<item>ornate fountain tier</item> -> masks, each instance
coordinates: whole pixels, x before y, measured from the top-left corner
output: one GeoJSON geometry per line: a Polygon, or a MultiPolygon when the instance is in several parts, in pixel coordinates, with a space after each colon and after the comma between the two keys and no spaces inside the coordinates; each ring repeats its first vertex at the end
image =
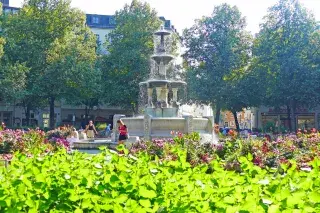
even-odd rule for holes
{"type": "Polygon", "coordinates": [[[162,53],[158,53],[151,56],[151,57],[158,65],[162,65],[160,64],[163,63],[163,65],[168,65],[174,58],[174,56],[173,55],[167,54],[164,52],[162,53]]]}
{"type": "Polygon", "coordinates": [[[144,82],[140,82],[139,85],[141,86],[145,85],[149,88],[153,88],[166,86],[170,86],[172,88],[177,88],[183,85],[186,85],[186,82],[182,81],[170,80],[161,80],[155,79],[151,79],[144,82]]]}
{"type": "Polygon", "coordinates": [[[162,27],[161,25],[160,30],[157,31],[153,34],[159,36],[161,37],[162,36],[170,35],[171,33],[171,32],[165,29],[163,25],[162,27]]]}
{"type": "Polygon", "coordinates": [[[153,117],[177,117],[178,113],[178,91],[180,86],[186,85],[186,82],[182,81],[166,80],[158,80],[153,79],[146,81],[139,84],[140,86],[144,86],[147,89],[148,101],[147,105],[145,109],[145,113],[153,117]],[[154,104],[153,99],[153,98],[154,88],[156,92],[156,101],[154,104]],[[169,97],[169,93],[172,93],[172,95],[170,103],[168,101],[169,97]]]}

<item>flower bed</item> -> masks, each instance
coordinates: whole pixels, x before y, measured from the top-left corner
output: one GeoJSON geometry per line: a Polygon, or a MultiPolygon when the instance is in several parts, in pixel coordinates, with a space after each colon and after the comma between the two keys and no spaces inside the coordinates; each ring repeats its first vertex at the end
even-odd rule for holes
{"type": "Polygon", "coordinates": [[[237,170],[239,167],[239,158],[251,154],[253,157],[252,162],[256,165],[262,168],[267,168],[278,167],[282,164],[290,164],[290,160],[295,160],[298,168],[310,168],[308,163],[316,157],[320,157],[320,134],[318,133],[303,134],[279,136],[275,141],[268,141],[267,139],[241,140],[233,137],[217,144],[201,144],[199,134],[195,133],[194,134],[176,137],[173,139],[156,139],[150,142],[139,142],[133,145],[130,151],[131,154],[136,155],[140,152],[146,151],[153,159],[156,156],[161,159],[177,159],[172,153],[172,150],[177,149],[183,149],[187,150],[187,161],[193,166],[204,163],[208,163],[214,159],[219,158],[223,160],[226,168],[232,170],[237,170]]]}
{"type": "Polygon", "coordinates": [[[57,151],[60,147],[61,148],[69,149],[69,144],[66,139],[58,135],[46,134],[42,131],[37,129],[36,130],[30,129],[28,131],[20,130],[15,130],[8,129],[0,131],[0,159],[9,160],[12,158],[12,154],[16,152],[25,153],[25,154],[36,153],[57,151]]]}

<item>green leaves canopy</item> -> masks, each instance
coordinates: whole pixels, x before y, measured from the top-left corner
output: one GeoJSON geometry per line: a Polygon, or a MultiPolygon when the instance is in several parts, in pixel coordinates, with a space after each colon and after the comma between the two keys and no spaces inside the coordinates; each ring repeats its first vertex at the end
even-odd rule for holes
{"type": "Polygon", "coordinates": [[[65,97],[67,90],[68,82],[73,78],[74,74],[71,70],[76,70],[79,63],[86,62],[90,64],[94,64],[96,43],[93,35],[89,28],[85,26],[85,14],[76,9],[70,7],[70,1],[66,0],[27,0],[18,14],[8,17],[5,21],[4,26],[7,43],[5,50],[8,60],[13,63],[22,62],[26,64],[30,71],[27,75],[26,90],[25,95],[22,100],[28,108],[38,107],[43,100],[49,100],[50,108],[50,126],[54,127],[54,100],[65,97]]]}
{"type": "MultiPolygon", "coordinates": [[[[320,46],[319,25],[315,20],[311,13],[301,6],[298,1],[290,0],[280,0],[276,5],[270,8],[268,13],[265,17],[259,33],[254,43],[252,68],[258,77],[264,90],[262,94],[264,104],[271,106],[287,106],[293,115],[296,107],[301,106],[313,107],[319,104],[320,98],[319,92],[320,72],[319,60],[320,56],[319,51],[320,46]]],[[[291,126],[294,128],[294,119],[291,126]]]]}
{"type": "MultiPolygon", "coordinates": [[[[232,7],[226,4],[222,5],[215,7],[212,16],[203,18],[197,21],[191,28],[184,31],[184,42],[187,50],[184,56],[186,60],[188,68],[188,81],[191,98],[212,104],[216,104],[218,113],[222,107],[228,109],[234,106],[234,102],[237,102],[237,109],[247,106],[244,104],[239,104],[236,94],[240,93],[240,99],[247,92],[241,90],[231,82],[230,78],[237,73],[243,73],[250,58],[250,53],[251,37],[245,30],[246,23],[237,7],[232,7]],[[229,98],[237,98],[235,100],[229,98]]],[[[216,116],[216,123],[219,119],[219,116],[216,116]]]]}
{"type": "Polygon", "coordinates": [[[150,57],[153,52],[153,34],[160,26],[161,22],[159,19],[155,10],[150,8],[149,4],[133,0],[130,5],[126,4],[122,10],[116,12],[115,19],[117,26],[108,36],[111,43],[107,45],[109,54],[104,57],[104,76],[106,84],[105,98],[107,103],[118,106],[137,111],[137,105],[139,97],[139,82],[144,81],[148,77],[150,64],[150,57]]]}
{"type": "MultiPolygon", "coordinates": [[[[0,31],[0,87],[1,89],[0,100],[8,102],[14,101],[16,99],[21,96],[22,93],[25,86],[25,75],[28,70],[25,66],[19,63],[11,63],[8,61],[6,55],[4,58],[4,51],[5,39],[3,36],[3,31],[4,30],[0,31]]],[[[0,12],[0,28],[3,29],[2,21],[5,17],[6,16],[2,16],[2,9],[0,12]]],[[[0,2],[0,8],[2,8],[2,4],[0,2]]]]}

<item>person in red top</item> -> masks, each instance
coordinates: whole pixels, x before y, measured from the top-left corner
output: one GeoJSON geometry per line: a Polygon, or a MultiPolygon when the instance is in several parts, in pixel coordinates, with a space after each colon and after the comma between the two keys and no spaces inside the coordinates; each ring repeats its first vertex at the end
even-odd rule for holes
{"type": "Polygon", "coordinates": [[[117,123],[119,125],[118,127],[119,135],[118,144],[123,144],[125,140],[129,139],[128,138],[128,131],[127,127],[123,122],[122,120],[118,120],[117,123]]]}

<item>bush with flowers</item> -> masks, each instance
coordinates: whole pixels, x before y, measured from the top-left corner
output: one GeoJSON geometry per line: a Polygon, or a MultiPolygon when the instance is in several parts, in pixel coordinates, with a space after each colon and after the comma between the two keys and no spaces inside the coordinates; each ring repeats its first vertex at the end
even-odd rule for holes
{"type": "Polygon", "coordinates": [[[151,141],[141,141],[136,143],[131,147],[130,152],[132,154],[138,156],[140,152],[147,152],[150,156],[153,159],[157,158],[165,160],[173,160],[177,159],[173,151],[177,149],[188,151],[186,161],[190,163],[193,166],[210,163],[214,159],[221,159],[226,169],[240,171],[240,167],[239,158],[251,154],[253,157],[251,162],[262,168],[280,168],[280,164],[290,164],[290,160],[295,160],[297,164],[297,168],[309,169],[309,163],[315,158],[320,156],[320,135],[315,129],[309,133],[301,133],[278,136],[275,140],[270,140],[270,138],[250,139],[240,139],[236,137],[237,133],[232,133],[232,135],[224,140],[216,144],[206,143],[201,143],[201,139],[199,133],[193,133],[188,135],[184,135],[180,133],[175,134],[173,139],[154,139],[151,141]]]}
{"type": "Polygon", "coordinates": [[[68,141],[64,138],[60,136],[54,137],[51,135],[47,135],[44,131],[37,129],[28,129],[27,131],[18,129],[16,130],[8,129],[0,130],[0,159],[9,160],[12,158],[12,153],[18,152],[28,154],[34,153],[49,152],[57,151],[60,148],[64,148],[68,150],[70,149],[68,141]]]}

